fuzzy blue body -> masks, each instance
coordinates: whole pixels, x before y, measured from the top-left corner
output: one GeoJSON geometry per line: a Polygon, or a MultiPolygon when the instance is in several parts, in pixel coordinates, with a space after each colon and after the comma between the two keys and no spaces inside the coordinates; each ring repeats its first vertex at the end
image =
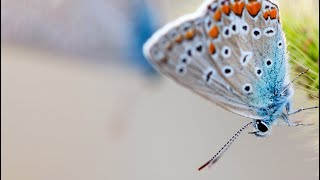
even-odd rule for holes
{"type": "Polygon", "coordinates": [[[262,76],[260,81],[257,81],[256,89],[256,93],[251,98],[252,104],[257,104],[262,108],[257,108],[258,114],[263,117],[266,117],[263,120],[266,124],[271,125],[275,123],[283,114],[286,109],[286,106],[291,103],[291,97],[293,94],[292,88],[289,88],[284,91],[284,88],[289,84],[288,77],[288,67],[285,47],[279,49],[277,43],[281,42],[285,42],[284,37],[282,31],[278,31],[276,35],[274,36],[274,40],[270,41],[261,48],[258,44],[258,48],[254,51],[263,56],[260,57],[262,62],[265,59],[269,58],[273,60],[273,67],[269,68],[264,66],[263,71],[265,72],[262,76]]]}

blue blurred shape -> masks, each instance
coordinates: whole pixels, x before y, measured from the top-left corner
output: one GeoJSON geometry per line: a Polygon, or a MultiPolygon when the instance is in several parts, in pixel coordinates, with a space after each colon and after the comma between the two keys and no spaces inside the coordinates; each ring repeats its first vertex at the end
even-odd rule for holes
{"type": "Polygon", "coordinates": [[[140,0],[132,4],[131,11],[129,16],[130,22],[132,22],[130,30],[131,32],[131,36],[129,48],[128,53],[128,58],[131,64],[132,63],[149,76],[153,76],[157,74],[155,70],[148,62],[144,57],[142,51],[143,44],[147,41],[158,27],[158,24],[156,20],[156,12],[152,10],[151,4],[146,3],[144,0],[140,0]]]}

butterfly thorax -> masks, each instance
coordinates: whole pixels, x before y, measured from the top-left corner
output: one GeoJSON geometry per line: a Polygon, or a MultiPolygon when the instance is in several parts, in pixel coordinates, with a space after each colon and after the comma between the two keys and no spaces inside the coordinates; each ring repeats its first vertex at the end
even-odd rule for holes
{"type": "Polygon", "coordinates": [[[290,102],[291,94],[292,96],[293,92],[291,88],[290,88],[286,90],[285,93],[278,94],[271,97],[270,96],[270,101],[267,107],[268,108],[265,108],[263,112],[266,117],[263,119],[262,120],[268,124],[271,125],[276,122],[277,119],[284,113],[286,105],[290,102]]]}

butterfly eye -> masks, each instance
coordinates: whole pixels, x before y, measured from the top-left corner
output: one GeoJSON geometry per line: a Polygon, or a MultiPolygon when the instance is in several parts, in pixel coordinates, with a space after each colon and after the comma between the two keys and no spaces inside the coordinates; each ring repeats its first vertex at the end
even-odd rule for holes
{"type": "Polygon", "coordinates": [[[254,28],[252,31],[252,37],[257,40],[260,39],[261,35],[261,30],[258,28],[254,28]]]}
{"type": "Polygon", "coordinates": [[[265,64],[268,68],[272,66],[273,65],[273,61],[271,59],[267,59],[265,62],[265,64]]]}
{"type": "Polygon", "coordinates": [[[254,124],[254,128],[258,131],[252,133],[254,134],[258,137],[265,137],[270,134],[270,126],[268,124],[261,120],[255,120],[254,124]]]}
{"type": "Polygon", "coordinates": [[[256,129],[263,133],[266,133],[269,129],[267,125],[262,121],[261,120],[257,120],[256,123],[256,129]]]}

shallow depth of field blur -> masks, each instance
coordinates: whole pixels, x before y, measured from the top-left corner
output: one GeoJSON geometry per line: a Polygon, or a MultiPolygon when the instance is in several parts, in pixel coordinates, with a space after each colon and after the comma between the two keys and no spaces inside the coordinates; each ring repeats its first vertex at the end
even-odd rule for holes
{"type": "MultiPolygon", "coordinates": [[[[285,180],[318,179],[319,151],[315,150],[313,145],[319,142],[319,134],[307,127],[296,128],[284,126],[274,127],[271,136],[265,139],[259,139],[245,133],[234,144],[213,168],[198,172],[197,168],[217,152],[220,148],[239,128],[250,120],[228,112],[194,94],[154,71],[141,55],[141,45],[152,32],[171,20],[196,10],[202,0],[176,1],[164,0],[31,0],[26,1],[10,0],[2,0],[1,5],[1,86],[1,177],[5,180],[130,180],[195,180],[252,179],[267,180],[274,179],[285,180]]],[[[300,25],[309,30],[315,28],[312,37],[319,38],[318,22],[319,18],[319,0],[301,0],[297,1],[281,0],[282,21],[286,21],[286,17],[291,17],[290,22],[285,23],[287,28],[295,32],[289,23],[303,21],[300,25]]],[[[294,108],[306,107],[317,104],[317,98],[310,98],[310,94],[317,96],[319,87],[318,62],[313,62],[313,72],[307,76],[304,86],[297,84],[294,102],[294,108]]],[[[319,120],[318,109],[293,116],[292,120],[306,123],[319,120]]],[[[303,56],[294,56],[299,63],[310,66],[303,56]]],[[[296,75],[300,69],[293,64],[292,76],[296,75]]],[[[297,36],[305,37],[307,33],[297,33],[297,36]]],[[[319,51],[319,40],[315,44],[319,51]]],[[[320,54],[315,54],[317,61],[320,54]]]]}

